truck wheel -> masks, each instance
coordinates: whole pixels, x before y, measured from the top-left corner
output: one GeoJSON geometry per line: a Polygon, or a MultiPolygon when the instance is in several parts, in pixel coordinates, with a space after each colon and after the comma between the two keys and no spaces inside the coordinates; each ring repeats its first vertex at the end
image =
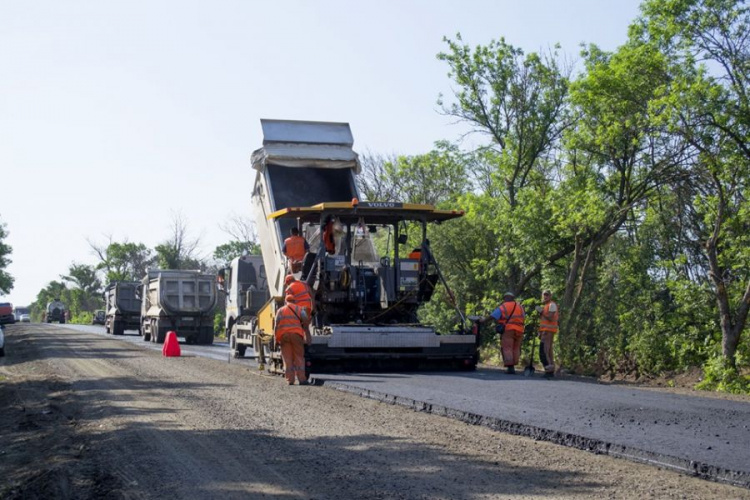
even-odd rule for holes
{"type": "Polygon", "coordinates": [[[0,348],[0,357],[4,357],[5,355],[4,351],[4,347],[2,348],[0,348]]]}
{"type": "Polygon", "coordinates": [[[112,323],[112,334],[115,335],[123,335],[124,331],[124,326],[122,321],[114,320],[112,323]]]}
{"type": "Polygon", "coordinates": [[[214,339],[214,333],[212,327],[202,327],[201,330],[200,339],[200,343],[204,345],[213,345],[214,339]]]}
{"type": "Polygon", "coordinates": [[[155,319],[155,324],[156,326],[153,333],[157,336],[155,342],[159,344],[163,344],[165,340],[167,332],[167,327],[163,326],[161,321],[155,319]]]}

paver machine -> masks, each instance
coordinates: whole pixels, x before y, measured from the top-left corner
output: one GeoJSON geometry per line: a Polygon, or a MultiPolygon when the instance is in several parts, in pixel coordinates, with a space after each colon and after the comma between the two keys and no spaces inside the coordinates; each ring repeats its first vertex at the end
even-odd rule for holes
{"type": "MultiPolygon", "coordinates": [[[[255,215],[263,264],[259,266],[256,287],[238,299],[246,305],[245,314],[230,327],[230,346],[235,357],[245,356],[249,347],[261,364],[272,371],[281,371],[282,365],[279,349],[273,338],[275,311],[283,305],[284,279],[289,270],[282,253],[283,242],[292,227],[297,227],[311,246],[301,269],[295,276],[307,282],[313,291],[316,311],[310,326],[311,342],[306,348],[306,364],[309,372],[348,368],[357,369],[434,366],[474,369],[478,359],[478,339],[457,307],[456,312],[458,327],[455,332],[439,332],[432,326],[419,323],[417,312],[421,304],[430,301],[439,282],[446,286],[427,237],[427,224],[447,222],[463,215],[460,211],[440,210],[428,205],[382,202],[360,202],[355,180],[360,167],[349,125],[345,123],[335,123],[261,120],[264,136],[263,147],[253,153],[252,165],[256,173],[251,199],[255,215]],[[322,229],[329,223],[335,227],[335,249],[327,252],[321,241],[322,229]]],[[[227,295],[234,296],[238,291],[230,283],[227,295]]]]}

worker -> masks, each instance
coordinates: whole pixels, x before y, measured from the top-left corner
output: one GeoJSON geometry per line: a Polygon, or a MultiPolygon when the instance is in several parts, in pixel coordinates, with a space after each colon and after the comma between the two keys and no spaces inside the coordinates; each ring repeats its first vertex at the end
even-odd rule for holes
{"type": "Polygon", "coordinates": [[[291,228],[289,237],[284,242],[282,249],[282,253],[287,257],[289,266],[290,272],[300,272],[305,255],[309,250],[309,245],[305,239],[299,234],[299,230],[296,226],[291,228]]]}
{"type": "Polygon", "coordinates": [[[483,322],[494,320],[502,331],[501,338],[501,349],[503,361],[507,374],[515,374],[515,365],[519,363],[520,358],[521,342],[523,337],[524,329],[525,312],[523,306],[515,300],[514,294],[510,292],[506,292],[503,296],[503,303],[499,306],[487,316],[480,321],[483,322]]]}
{"type": "Polygon", "coordinates": [[[294,385],[295,375],[300,385],[308,385],[305,371],[304,344],[310,342],[308,329],[309,317],[305,308],[295,304],[293,295],[285,295],[285,305],[278,309],[275,320],[275,341],[280,344],[282,357],[285,369],[285,377],[288,385],[294,385]]]}
{"type": "Polygon", "coordinates": [[[544,290],[542,296],[542,305],[536,307],[536,311],[540,314],[539,330],[540,346],[539,352],[541,361],[544,366],[544,378],[553,378],[555,370],[553,347],[554,336],[558,329],[559,312],[557,304],[552,299],[552,294],[550,290],[544,290]]]}
{"type": "Polygon", "coordinates": [[[323,234],[323,241],[326,252],[331,255],[335,254],[336,250],[335,242],[334,227],[334,217],[329,215],[326,220],[324,227],[323,234]]]}
{"type": "Polygon", "coordinates": [[[293,295],[295,304],[305,308],[308,314],[308,317],[312,317],[312,313],[314,309],[313,293],[311,287],[306,282],[296,279],[291,273],[285,277],[285,295],[293,295]]]}

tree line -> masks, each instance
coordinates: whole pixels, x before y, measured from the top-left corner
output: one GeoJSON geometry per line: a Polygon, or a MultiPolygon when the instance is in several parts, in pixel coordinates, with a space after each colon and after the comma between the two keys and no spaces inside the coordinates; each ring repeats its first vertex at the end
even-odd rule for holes
{"type": "MultiPolygon", "coordinates": [[[[89,324],[95,311],[104,307],[103,295],[104,287],[109,283],[117,281],[141,281],[149,268],[170,269],[195,269],[207,272],[216,272],[234,258],[245,253],[260,253],[254,226],[247,217],[232,215],[219,227],[231,238],[228,242],[216,247],[210,259],[199,254],[200,238],[191,238],[188,223],[179,212],[173,216],[168,236],[160,243],[151,248],[142,243],[126,241],[114,241],[111,237],[103,244],[89,240],[89,245],[98,262],[88,264],[72,263],[66,274],[60,275],[60,279],[52,281],[39,291],[34,302],[30,306],[32,318],[40,322],[50,300],[60,299],[69,310],[71,322],[89,324]]],[[[218,323],[222,322],[220,313],[218,323]]]]}
{"type": "MultiPolygon", "coordinates": [[[[750,344],[743,338],[750,302],[750,207],[747,196],[750,177],[750,104],[747,85],[750,74],[750,16],[744,2],[725,0],[649,0],[641,5],[641,14],[630,26],[627,42],[611,53],[589,44],[581,52],[583,68],[575,72],[557,47],[545,53],[526,53],[502,39],[472,48],[459,35],[445,39],[446,49],[436,57],[447,65],[453,94],[437,99],[442,112],[469,127],[476,147],[461,147],[468,141],[438,142],[430,153],[413,156],[366,154],[359,186],[368,199],[417,202],[466,210],[464,218],[431,230],[432,245],[464,309],[478,313],[496,307],[506,289],[533,301],[545,287],[554,290],[562,311],[558,348],[565,367],[578,373],[651,375],[703,365],[703,387],[746,392],[750,385],[742,373],[750,363],[750,344]]],[[[431,305],[422,311],[423,320],[449,326],[452,314],[445,303],[431,305]]]]}

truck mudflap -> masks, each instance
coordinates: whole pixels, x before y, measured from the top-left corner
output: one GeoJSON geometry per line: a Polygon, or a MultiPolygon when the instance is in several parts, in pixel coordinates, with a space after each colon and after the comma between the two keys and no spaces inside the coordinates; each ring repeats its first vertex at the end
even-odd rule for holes
{"type": "Polygon", "coordinates": [[[427,327],[357,325],[352,326],[333,325],[330,334],[313,336],[311,344],[306,347],[306,362],[311,373],[338,368],[364,369],[380,367],[387,360],[389,369],[400,361],[404,368],[415,367],[424,368],[424,362],[430,362],[439,368],[454,367],[464,369],[474,369],[478,360],[478,344],[476,335],[437,335],[433,328],[427,327]]]}

